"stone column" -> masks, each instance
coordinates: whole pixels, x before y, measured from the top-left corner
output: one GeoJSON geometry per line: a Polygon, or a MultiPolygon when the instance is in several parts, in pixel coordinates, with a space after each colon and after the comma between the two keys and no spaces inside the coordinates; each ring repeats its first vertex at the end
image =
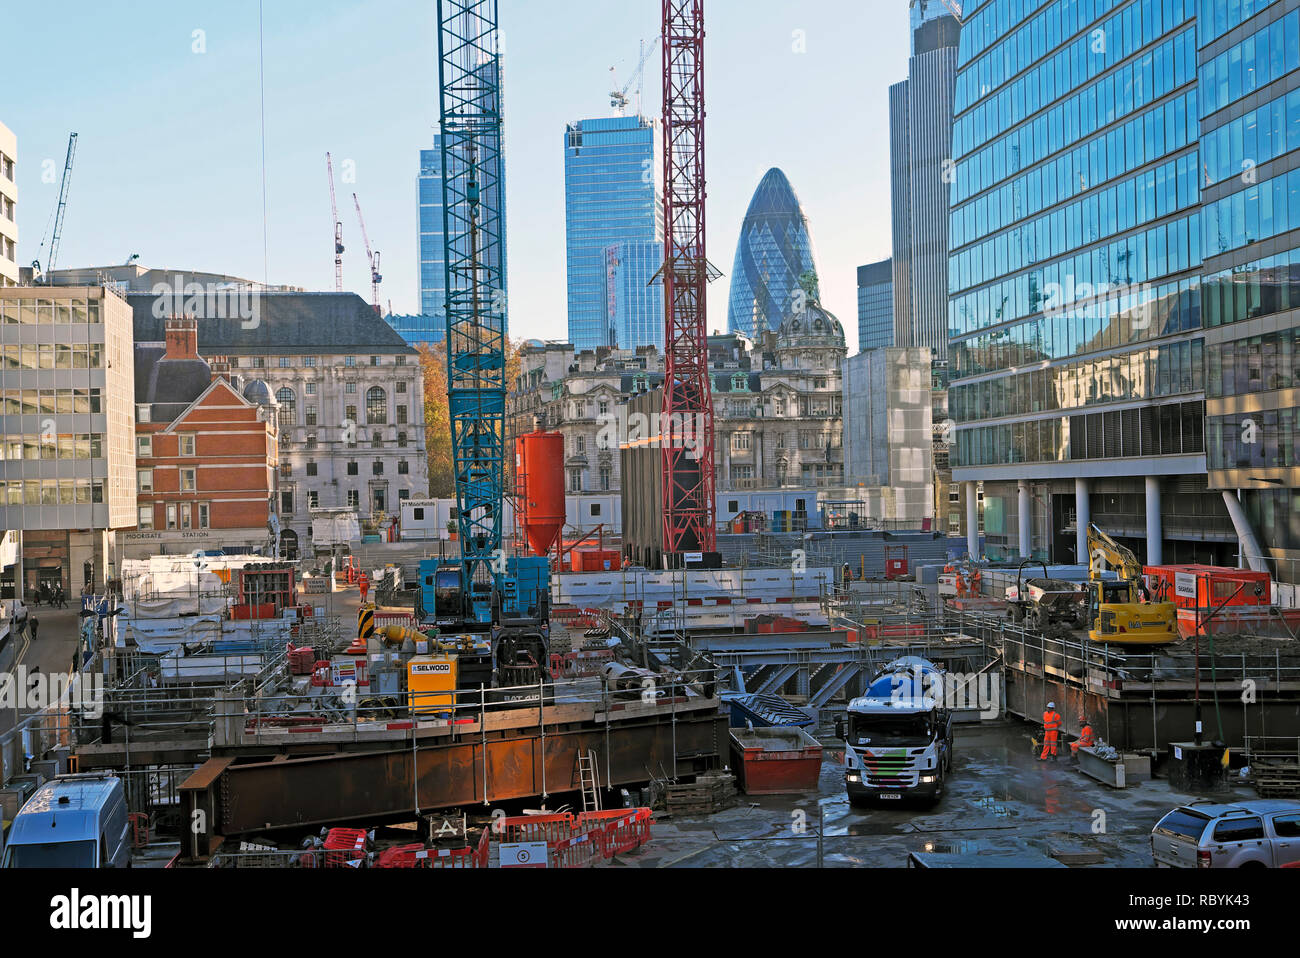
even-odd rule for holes
{"type": "Polygon", "coordinates": [[[1146,565],[1159,565],[1163,563],[1162,552],[1162,526],[1160,504],[1160,477],[1148,475],[1145,479],[1145,495],[1147,554],[1146,565]]]}
{"type": "Polygon", "coordinates": [[[1019,556],[1026,559],[1032,555],[1032,504],[1029,481],[1021,478],[1018,483],[1019,556]]]}
{"type": "Polygon", "coordinates": [[[976,481],[966,481],[965,486],[966,526],[968,553],[972,559],[979,557],[979,533],[978,518],[977,485],[976,481]]]}
{"type": "Polygon", "coordinates": [[[1088,558],[1087,535],[1090,522],[1090,493],[1089,480],[1082,478],[1075,478],[1076,509],[1076,562],[1084,565],[1088,564],[1088,558]]]}

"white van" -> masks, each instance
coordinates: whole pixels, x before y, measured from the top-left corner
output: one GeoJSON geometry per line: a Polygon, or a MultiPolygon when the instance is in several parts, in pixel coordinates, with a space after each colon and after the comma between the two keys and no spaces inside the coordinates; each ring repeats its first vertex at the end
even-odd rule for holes
{"type": "Polygon", "coordinates": [[[0,863],[2,868],[111,868],[128,867],[130,860],[130,829],[122,780],[109,774],[87,773],[62,776],[41,786],[23,806],[13,821],[0,863]]]}

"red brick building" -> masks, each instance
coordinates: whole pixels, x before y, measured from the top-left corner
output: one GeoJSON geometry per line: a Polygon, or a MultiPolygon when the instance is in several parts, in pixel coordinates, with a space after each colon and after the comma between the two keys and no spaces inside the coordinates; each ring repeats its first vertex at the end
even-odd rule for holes
{"type": "Polygon", "coordinates": [[[131,558],[160,553],[181,554],[200,549],[234,549],[265,550],[270,544],[269,526],[276,498],[278,443],[275,409],[266,385],[258,380],[245,384],[230,375],[228,364],[215,358],[210,364],[198,354],[197,323],[192,317],[167,319],[164,344],[146,343],[136,345],[136,445],[138,500],[137,529],[119,536],[125,557],[131,558]]]}

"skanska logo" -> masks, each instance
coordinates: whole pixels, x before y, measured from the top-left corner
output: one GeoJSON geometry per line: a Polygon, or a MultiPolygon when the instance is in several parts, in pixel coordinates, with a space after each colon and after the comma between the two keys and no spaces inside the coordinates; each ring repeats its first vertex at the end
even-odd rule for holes
{"type": "Polygon", "coordinates": [[[130,930],[135,939],[148,939],[151,935],[152,896],[146,895],[82,895],[78,888],[73,888],[68,895],[59,895],[51,899],[50,927],[55,930],[130,930]]]}

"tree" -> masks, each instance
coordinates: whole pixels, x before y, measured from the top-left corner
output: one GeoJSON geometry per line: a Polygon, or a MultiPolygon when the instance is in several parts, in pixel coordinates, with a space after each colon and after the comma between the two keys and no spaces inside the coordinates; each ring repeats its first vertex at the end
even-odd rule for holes
{"type": "Polygon", "coordinates": [[[449,408],[447,392],[446,352],[444,343],[432,344],[422,343],[416,346],[423,375],[425,427],[425,436],[430,496],[434,498],[449,498],[455,494],[451,444],[449,408]]]}
{"type": "MultiPolygon", "coordinates": [[[[450,498],[456,495],[451,443],[449,406],[447,392],[447,363],[445,342],[434,344],[422,343],[416,346],[423,375],[426,442],[430,495],[434,498],[450,498]]],[[[520,341],[507,342],[505,380],[507,393],[513,389],[520,372],[520,341]]],[[[507,428],[505,456],[507,489],[513,488],[510,482],[513,471],[513,440],[507,428]]]]}

